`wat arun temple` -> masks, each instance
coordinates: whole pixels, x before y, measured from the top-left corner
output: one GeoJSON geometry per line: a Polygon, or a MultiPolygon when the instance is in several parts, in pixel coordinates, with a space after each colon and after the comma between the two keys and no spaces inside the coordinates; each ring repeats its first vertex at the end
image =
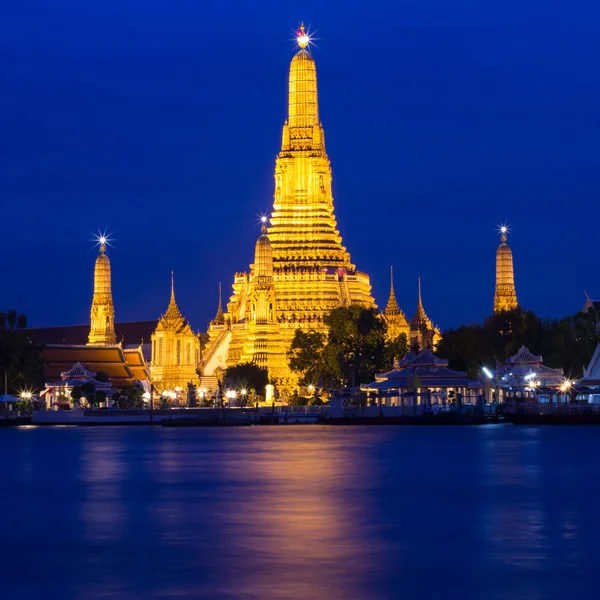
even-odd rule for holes
{"type": "Polygon", "coordinates": [[[300,49],[292,60],[289,73],[288,117],[283,126],[281,148],[276,161],[274,202],[272,214],[256,244],[254,260],[247,273],[236,273],[232,293],[224,313],[220,311],[208,330],[209,340],[203,355],[203,377],[215,376],[216,371],[241,362],[251,362],[269,369],[270,377],[282,385],[292,384],[286,354],[297,328],[327,332],[323,319],[333,308],[355,304],[370,307],[375,306],[368,275],[357,270],[343,244],[335,220],[331,187],[332,177],[330,162],[326,152],[324,128],[320,122],[315,61],[308,50],[306,37],[302,31],[299,40],[300,49]]]}
{"type": "MultiPolygon", "coordinates": [[[[333,308],[355,305],[376,309],[369,276],[355,267],[338,231],[333,207],[331,166],[326,150],[324,129],[319,117],[316,64],[309,50],[309,38],[302,25],[297,38],[299,49],[291,61],[289,72],[288,117],[283,124],[280,151],[276,159],[273,209],[269,218],[263,217],[262,232],[255,245],[254,258],[247,271],[235,274],[231,294],[224,307],[220,296],[217,314],[204,333],[195,332],[177,307],[173,278],[170,301],[165,312],[137,348],[125,347],[115,331],[115,310],[112,297],[110,263],[106,251],[106,240],[102,237],[94,273],[94,293],[91,310],[91,323],[85,345],[50,343],[46,352],[46,360],[56,374],[69,370],[75,359],[89,370],[101,368],[106,372],[109,361],[121,377],[131,381],[144,373],[147,385],[158,393],[168,390],[182,390],[191,384],[209,393],[215,390],[226,369],[242,363],[253,363],[268,370],[270,381],[281,390],[289,392],[297,386],[297,377],[289,370],[287,354],[296,330],[327,332],[324,319],[333,308]]],[[[435,348],[442,335],[424,310],[419,280],[416,313],[408,320],[396,301],[392,276],[388,302],[381,314],[391,339],[404,333],[410,346],[435,348]]],[[[497,256],[497,281],[494,310],[507,310],[516,306],[511,252],[506,243],[506,229],[497,256]]]]}

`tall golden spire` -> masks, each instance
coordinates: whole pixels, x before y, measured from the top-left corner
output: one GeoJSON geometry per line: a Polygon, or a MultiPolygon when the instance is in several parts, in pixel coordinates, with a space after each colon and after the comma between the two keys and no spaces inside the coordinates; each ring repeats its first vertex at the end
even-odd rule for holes
{"type": "Polygon", "coordinates": [[[396,299],[394,290],[393,271],[393,266],[390,266],[390,293],[385,312],[386,315],[390,315],[399,314],[401,311],[396,299]]]}
{"type": "Polygon", "coordinates": [[[97,239],[100,246],[100,251],[95,263],[94,276],[94,290],[90,316],[90,332],[88,338],[88,345],[108,345],[116,343],[116,335],[114,329],[114,309],[111,286],[111,271],[110,262],[106,253],[106,248],[107,240],[105,236],[101,236],[97,239]]]}
{"type": "Polygon", "coordinates": [[[514,281],[514,273],[512,252],[507,243],[507,238],[508,226],[500,226],[501,242],[497,250],[496,259],[496,282],[494,304],[494,312],[497,313],[516,309],[518,305],[514,281]]]}
{"type": "Polygon", "coordinates": [[[289,72],[288,118],[283,127],[281,151],[276,161],[274,205],[268,230],[273,252],[274,268],[303,268],[341,268],[353,271],[349,255],[342,243],[334,215],[331,188],[331,167],[325,149],[323,128],[319,120],[316,67],[315,62],[308,48],[309,38],[302,25],[297,37],[300,48],[291,61],[289,72]]]}

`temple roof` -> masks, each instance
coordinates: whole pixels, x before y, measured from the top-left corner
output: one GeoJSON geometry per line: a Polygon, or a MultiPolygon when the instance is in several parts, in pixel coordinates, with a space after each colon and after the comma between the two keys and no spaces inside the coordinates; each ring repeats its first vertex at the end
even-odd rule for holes
{"type": "Polygon", "coordinates": [[[535,355],[532,353],[523,345],[516,354],[506,359],[506,363],[511,365],[526,364],[541,364],[543,360],[541,355],[535,355]]]}
{"type": "Polygon", "coordinates": [[[76,362],[70,370],[61,373],[61,378],[92,378],[96,377],[97,373],[86,369],[80,362],[76,362]]]}
{"type": "Polygon", "coordinates": [[[598,344],[588,366],[584,370],[583,377],[577,381],[577,385],[584,385],[594,387],[600,387],[600,344],[598,344]]]}
{"type": "Polygon", "coordinates": [[[424,349],[416,355],[412,352],[408,352],[404,358],[398,363],[399,367],[425,366],[430,367],[438,367],[442,366],[445,367],[448,365],[448,361],[440,358],[434,355],[429,348],[424,349]]]}
{"type": "Polygon", "coordinates": [[[44,366],[45,378],[47,382],[60,380],[62,374],[69,371],[78,362],[89,372],[106,374],[113,387],[120,388],[133,386],[137,380],[147,380],[147,369],[144,362],[144,368],[139,364],[143,359],[140,353],[124,351],[120,345],[102,346],[72,345],[54,345],[50,344],[44,349],[42,355],[44,366]],[[128,357],[132,362],[131,368],[128,362],[128,357]]]}

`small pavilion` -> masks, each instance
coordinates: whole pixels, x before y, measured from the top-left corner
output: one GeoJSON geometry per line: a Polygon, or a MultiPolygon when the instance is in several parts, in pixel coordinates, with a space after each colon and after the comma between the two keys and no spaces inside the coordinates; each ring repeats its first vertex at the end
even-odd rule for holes
{"type": "Polygon", "coordinates": [[[469,379],[465,372],[457,371],[448,368],[448,361],[435,356],[430,349],[426,348],[416,354],[409,352],[401,361],[397,361],[391,371],[381,374],[377,374],[374,382],[362,385],[361,388],[367,392],[368,397],[376,397],[381,404],[395,406],[444,405],[455,402],[476,403],[478,396],[483,393],[483,384],[469,379]]]}
{"type": "Polygon", "coordinates": [[[69,404],[73,388],[90,382],[94,387],[96,393],[100,391],[106,393],[106,404],[109,405],[110,400],[114,393],[110,382],[102,382],[95,379],[97,373],[87,369],[78,361],[70,370],[62,372],[60,381],[47,383],[45,388],[41,395],[45,402],[46,410],[58,409],[69,404]]]}

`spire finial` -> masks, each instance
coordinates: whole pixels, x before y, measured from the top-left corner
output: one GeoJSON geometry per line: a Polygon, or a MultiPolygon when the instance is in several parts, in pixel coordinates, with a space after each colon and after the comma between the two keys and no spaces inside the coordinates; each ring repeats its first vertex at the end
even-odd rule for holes
{"type": "Polygon", "coordinates": [[[501,225],[499,229],[501,234],[501,241],[502,243],[506,243],[507,239],[507,234],[509,230],[508,226],[506,225],[501,225]]]}
{"type": "Polygon", "coordinates": [[[310,40],[308,35],[305,31],[305,27],[303,21],[298,32],[297,37],[297,42],[300,48],[303,49],[307,47],[309,43],[310,40]]]}
{"type": "Polygon", "coordinates": [[[422,304],[421,289],[421,281],[419,276],[418,281],[418,300],[419,304],[422,304]]]}
{"type": "Polygon", "coordinates": [[[394,290],[393,271],[393,266],[390,266],[390,295],[394,294],[394,290]]]}
{"type": "Polygon", "coordinates": [[[174,303],[175,303],[174,281],[174,272],[172,269],[171,274],[171,302],[174,303]]]}

